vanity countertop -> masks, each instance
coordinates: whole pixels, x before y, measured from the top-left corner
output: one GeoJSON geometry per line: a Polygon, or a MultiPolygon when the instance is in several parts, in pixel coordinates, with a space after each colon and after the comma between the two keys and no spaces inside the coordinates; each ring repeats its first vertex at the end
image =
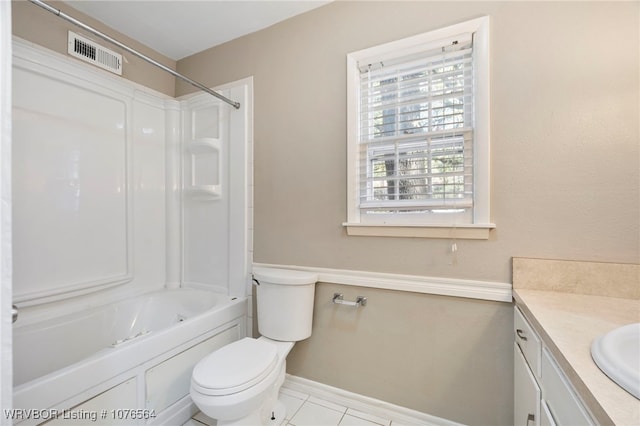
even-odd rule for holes
{"type": "Polygon", "coordinates": [[[623,298],[569,293],[553,291],[517,288],[512,292],[517,305],[532,324],[549,350],[572,383],[575,389],[598,423],[603,425],[634,426],[640,425],[640,401],[620,387],[603,373],[592,360],[590,351],[592,340],[620,326],[631,323],[640,322],[640,300],[623,298]]]}

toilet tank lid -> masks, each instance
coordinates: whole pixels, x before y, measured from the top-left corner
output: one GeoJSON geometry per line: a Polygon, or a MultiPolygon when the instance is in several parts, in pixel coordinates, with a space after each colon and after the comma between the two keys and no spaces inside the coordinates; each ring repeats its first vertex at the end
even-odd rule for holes
{"type": "Polygon", "coordinates": [[[258,282],[263,281],[273,284],[290,285],[302,285],[313,284],[317,282],[318,278],[317,274],[312,272],[284,269],[260,267],[252,268],[254,277],[258,282]]]}

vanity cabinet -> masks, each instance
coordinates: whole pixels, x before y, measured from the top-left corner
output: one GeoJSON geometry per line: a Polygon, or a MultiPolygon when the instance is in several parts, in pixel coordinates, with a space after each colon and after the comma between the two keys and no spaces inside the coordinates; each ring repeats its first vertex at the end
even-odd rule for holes
{"type": "Polygon", "coordinates": [[[537,334],[518,307],[515,307],[514,320],[514,426],[581,426],[596,425],[573,389],[571,384],[537,334]]]}

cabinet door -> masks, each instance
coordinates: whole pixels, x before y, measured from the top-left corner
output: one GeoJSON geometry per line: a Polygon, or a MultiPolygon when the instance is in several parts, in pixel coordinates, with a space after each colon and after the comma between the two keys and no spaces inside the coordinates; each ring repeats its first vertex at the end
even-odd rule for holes
{"type": "Polygon", "coordinates": [[[518,345],[514,342],[514,426],[540,426],[540,389],[520,350],[518,345]]]}
{"type": "Polygon", "coordinates": [[[557,424],[564,426],[571,426],[575,425],[586,426],[595,424],[574,392],[571,385],[547,349],[545,348],[543,352],[541,367],[542,376],[541,383],[543,390],[544,397],[550,413],[557,424]]]}
{"type": "Polygon", "coordinates": [[[542,400],[541,403],[541,413],[540,426],[556,426],[555,420],[553,419],[546,401],[542,400]]]}

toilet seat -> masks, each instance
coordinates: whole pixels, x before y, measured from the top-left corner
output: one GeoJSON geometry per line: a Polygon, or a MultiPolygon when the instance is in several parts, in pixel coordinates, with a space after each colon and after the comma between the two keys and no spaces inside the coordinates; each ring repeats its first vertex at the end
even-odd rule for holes
{"type": "Polygon", "coordinates": [[[245,338],[225,346],[209,355],[202,360],[195,366],[192,376],[192,387],[200,393],[205,395],[216,396],[230,395],[248,389],[266,378],[276,367],[278,359],[277,346],[267,341],[250,338],[245,338]]]}

